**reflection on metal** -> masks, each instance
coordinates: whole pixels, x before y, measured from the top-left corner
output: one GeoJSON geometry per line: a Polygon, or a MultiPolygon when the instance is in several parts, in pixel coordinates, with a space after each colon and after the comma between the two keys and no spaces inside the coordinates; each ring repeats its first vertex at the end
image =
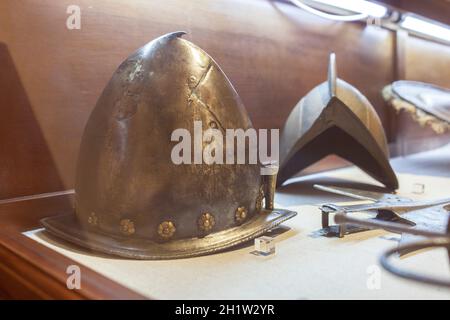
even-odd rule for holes
{"type": "Polygon", "coordinates": [[[92,212],[88,217],[88,221],[87,219],[88,224],[92,225],[93,226],[97,226],[98,224],[98,218],[95,213],[96,212],[92,212]]]}
{"type": "Polygon", "coordinates": [[[449,45],[450,43],[450,29],[449,25],[409,12],[385,4],[381,5],[370,1],[360,0],[345,1],[333,0],[288,0],[295,6],[319,17],[336,21],[355,21],[366,22],[367,25],[375,25],[395,32],[400,31],[405,31],[410,35],[416,36],[427,40],[449,45]]]}
{"type": "Polygon", "coordinates": [[[450,90],[440,87],[431,84],[413,81],[397,81],[383,89],[383,98],[398,112],[403,110],[411,114],[414,120],[422,126],[430,126],[437,134],[442,134],[450,130],[450,90]]]}
{"type": "Polygon", "coordinates": [[[124,219],[120,221],[120,228],[122,233],[126,235],[131,235],[135,233],[135,231],[134,222],[129,219],[124,219]]]}
{"type": "MultiPolygon", "coordinates": [[[[272,209],[274,184],[266,185],[265,181],[276,180],[276,174],[263,179],[260,174],[261,165],[257,164],[222,165],[188,164],[177,165],[172,162],[171,152],[175,142],[170,141],[173,130],[184,128],[193,135],[193,121],[199,121],[219,130],[252,128],[252,124],[240,99],[230,82],[213,59],[205,51],[181,37],[185,32],[175,32],[158,38],[139,49],[120,65],[98,100],[85,129],[81,145],[76,176],[76,214],[45,219],[41,221],[47,230],[55,235],[82,246],[102,252],[137,259],[165,259],[189,257],[216,252],[254,238],[297,214],[293,211],[272,209]],[[246,209],[245,221],[236,218],[236,204],[246,209]],[[96,228],[88,228],[88,220],[92,212],[96,213],[96,228]],[[260,205],[264,198],[271,200],[265,211],[260,205]]],[[[245,217],[242,211],[239,218],[245,217]]]]}
{"type": "Polygon", "coordinates": [[[335,154],[353,163],[392,190],[398,188],[398,181],[388,161],[388,148],[383,128],[379,118],[369,101],[355,88],[342,80],[338,79],[336,74],[335,55],[331,54],[328,74],[329,79],[312,90],[297,104],[289,116],[282,132],[280,142],[280,170],[277,183],[279,185],[303,169],[330,154],[335,154]]]}
{"type": "Polygon", "coordinates": [[[391,232],[427,237],[427,239],[406,244],[402,244],[395,248],[388,250],[381,256],[380,261],[381,265],[388,271],[400,277],[427,284],[435,285],[450,288],[450,280],[409,271],[399,268],[392,263],[390,258],[395,255],[401,255],[405,253],[409,253],[428,248],[442,247],[447,249],[449,260],[450,263],[450,221],[449,217],[450,209],[450,198],[438,200],[413,202],[402,204],[388,203],[385,205],[376,203],[371,207],[378,207],[370,210],[388,210],[394,213],[404,212],[402,216],[412,212],[409,217],[414,222],[414,226],[409,226],[393,221],[377,219],[362,219],[347,215],[351,211],[343,210],[339,211],[335,216],[336,223],[343,225],[349,224],[367,229],[377,229],[381,228],[391,232]]]}

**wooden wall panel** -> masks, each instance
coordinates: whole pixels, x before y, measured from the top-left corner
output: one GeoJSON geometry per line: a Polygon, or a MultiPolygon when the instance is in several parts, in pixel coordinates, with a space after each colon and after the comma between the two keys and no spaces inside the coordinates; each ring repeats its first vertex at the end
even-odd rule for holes
{"type": "Polygon", "coordinates": [[[405,76],[407,80],[423,81],[450,88],[450,46],[429,41],[414,37],[409,37],[406,43],[405,58],[405,63],[407,67],[405,76]]]}
{"type": "Polygon", "coordinates": [[[243,100],[256,128],[280,128],[292,108],[301,97],[326,78],[327,55],[333,51],[337,53],[338,76],[359,88],[375,106],[383,122],[387,124],[387,111],[380,94],[382,87],[394,79],[393,62],[393,34],[389,31],[356,23],[337,23],[313,16],[281,1],[257,0],[167,0],[163,1],[133,0],[26,0],[20,1],[0,0],[0,153],[0,199],[72,188],[79,144],[84,126],[97,98],[117,66],[133,51],[154,38],[168,32],[185,29],[188,33],[187,38],[206,50],[221,66],[233,83],[243,100]],[[81,7],[81,30],[66,29],[67,5],[76,4],[81,7]]]}

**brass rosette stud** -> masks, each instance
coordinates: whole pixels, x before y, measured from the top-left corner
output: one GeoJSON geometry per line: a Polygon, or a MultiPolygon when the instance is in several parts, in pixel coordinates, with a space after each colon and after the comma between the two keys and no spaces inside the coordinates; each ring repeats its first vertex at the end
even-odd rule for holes
{"type": "Polygon", "coordinates": [[[215,219],[213,215],[209,213],[203,213],[198,220],[198,226],[201,231],[206,233],[211,231],[215,224],[215,219]]]}
{"type": "Polygon", "coordinates": [[[135,233],[135,228],[134,223],[132,220],[128,219],[124,219],[120,221],[120,229],[123,234],[127,235],[131,235],[135,233]]]}
{"type": "Polygon", "coordinates": [[[238,224],[244,223],[243,222],[247,217],[247,213],[248,213],[246,208],[242,206],[237,208],[235,214],[235,219],[238,224]]]}
{"type": "Polygon", "coordinates": [[[174,234],[176,230],[176,228],[173,222],[171,221],[163,221],[158,227],[158,232],[159,236],[165,240],[167,240],[171,238],[174,234]]]}
{"type": "Polygon", "coordinates": [[[255,204],[255,208],[257,212],[260,212],[262,210],[264,197],[265,197],[264,189],[264,185],[261,185],[261,186],[258,193],[255,204]]]}

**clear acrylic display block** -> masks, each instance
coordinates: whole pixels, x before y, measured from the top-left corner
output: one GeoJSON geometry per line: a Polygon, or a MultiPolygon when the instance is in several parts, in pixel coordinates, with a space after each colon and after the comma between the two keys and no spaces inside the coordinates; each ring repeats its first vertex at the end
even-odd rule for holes
{"type": "Polygon", "coordinates": [[[252,254],[256,255],[267,256],[271,255],[275,253],[275,245],[274,238],[266,236],[262,236],[254,239],[254,246],[255,250],[251,252],[252,254]]]}
{"type": "Polygon", "coordinates": [[[412,187],[412,193],[417,194],[423,194],[425,191],[425,184],[421,183],[414,183],[412,187]]]}

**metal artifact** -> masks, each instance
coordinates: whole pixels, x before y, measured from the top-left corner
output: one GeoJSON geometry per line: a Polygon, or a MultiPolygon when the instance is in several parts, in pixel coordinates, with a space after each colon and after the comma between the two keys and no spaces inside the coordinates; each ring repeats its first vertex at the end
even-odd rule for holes
{"type": "Polygon", "coordinates": [[[407,226],[411,229],[428,230],[445,233],[448,217],[448,213],[445,206],[450,203],[450,198],[427,201],[414,201],[408,198],[399,196],[395,194],[368,191],[356,189],[332,186],[314,185],[316,189],[336,194],[347,196],[355,199],[369,201],[369,203],[342,206],[334,204],[325,204],[320,207],[322,218],[322,226],[327,235],[342,237],[348,234],[370,230],[360,223],[354,224],[341,224],[329,226],[329,217],[330,213],[345,213],[372,212],[376,213],[376,217],[365,220],[369,223],[393,222],[407,226]]]}
{"type": "Polygon", "coordinates": [[[404,110],[412,115],[414,120],[423,126],[430,126],[437,134],[442,134],[450,130],[450,90],[431,84],[421,82],[400,80],[402,81],[396,81],[383,89],[383,96],[389,103],[392,107],[398,111],[404,110]]]}
{"type": "Polygon", "coordinates": [[[351,162],[382,183],[388,188],[393,190],[398,188],[398,182],[395,174],[389,163],[388,147],[384,131],[380,120],[372,105],[357,89],[346,82],[337,78],[336,72],[335,55],[331,54],[329,63],[328,80],[314,88],[297,104],[287,119],[282,132],[280,142],[280,168],[277,183],[279,185],[305,168],[330,154],[335,154],[351,162]]]}
{"type": "MultiPolygon", "coordinates": [[[[341,211],[336,214],[335,221],[341,225],[351,224],[360,226],[367,229],[377,229],[381,228],[391,232],[419,236],[421,240],[417,240],[406,244],[401,244],[396,248],[390,249],[382,254],[380,258],[380,264],[389,272],[400,277],[422,283],[440,286],[450,288],[450,279],[439,278],[426,274],[419,273],[402,269],[392,264],[391,259],[394,255],[401,255],[425,249],[441,247],[447,250],[449,261],[450,263],[450,221],[449,217],[450,209],[450,199],[442,199],[442,200],[419,202],[412,202],[408,204],[396,206],[394,203],[390,209],[397,212],[406,209],[410,212],[416,212],[415,217],[422,216],[421,219],[415,219],[415,226],[409,226],[396,222],[377,219],[362,219],[352,216],[347,215],[347,211],[341,211]],[[442,220],[447,220],[445,225],[442,220]]],[[[409,218],[413,220],[413,215],[409,218]]]]}
{"type": "MultiPolygon", "coordinates": [[[[271,176],[260,176],[261,164],[207,164],[203,163],[175,164],[171,158],[171,150],[178,143],[170,140],[175,129],[184,128],[193,136],[194,121],[202,121],[204,130],[213,128],[225,133],[225,129],[250,129],[252,125],[240,98],[221,69],[207,53],[192,43],[181,38],[184,32],[175,32],[155,39],[136,51],[120,65],[105,88],[89,118],[82,139],[77,168],[75,190],[75,213],[43,219],[42,223],[48,232],[61,238],[95,251],[136,259],[174,259],[209,254],[237,245],[260,235],[295,216],[295,212],[273,208],[274,182],[276,172],[271,176]]],[[[216,148],[224,148],[218,141],[211,139],[203,143],[203,148],[214,143],[216,148]]]]}

